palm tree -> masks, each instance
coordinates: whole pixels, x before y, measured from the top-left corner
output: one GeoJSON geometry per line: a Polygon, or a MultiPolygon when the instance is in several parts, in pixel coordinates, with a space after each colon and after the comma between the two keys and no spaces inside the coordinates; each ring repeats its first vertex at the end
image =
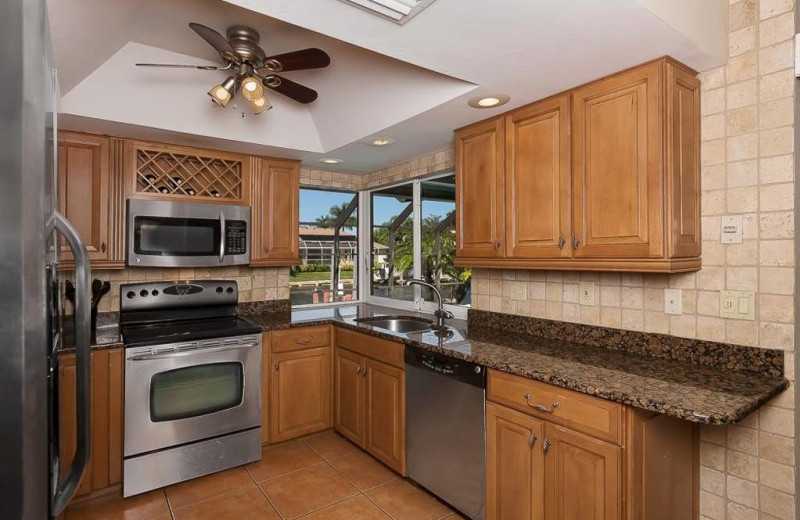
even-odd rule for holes
{"type": "MultiPolygon", "coordinates": [[[[346,202],[339,205],[332,206],[329,210],[328,215],[318,217],[315,219],[315,223],[318,227],[325,228],[332,228],[350,204],[346,202]]],[[[355,228],[357,225],[357,219],[354,211],[352,215],[346,219],[343,228],[355,228]]]]}

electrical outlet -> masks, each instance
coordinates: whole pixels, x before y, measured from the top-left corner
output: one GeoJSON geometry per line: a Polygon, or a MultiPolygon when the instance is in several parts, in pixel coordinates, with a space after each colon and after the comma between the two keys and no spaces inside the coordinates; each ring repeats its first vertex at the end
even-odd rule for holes
{"type": "Polygon", "coordinates": [[[585,305],[592,306],[596,305],[596,295],[595,297],[596,289],[596,282],[590,282],[586,281],[584,282],[580,282],[579,287],[579,301],[580,305],[585,305]]]}
{"type": "Polygon", "coordinates": [[[754,321],[754,292],[746,291],[720,291],[720,317],[726,318],[730,318],[754,321]]]}
{"type": "Polygon", "coordinates": [[[682,314],[682,289],[665,289],[664,294],[664,312],[667,314],[678,315],[682,314]]]}
{"type": "Polygon", "coordinates": [[[721,243],[742,243],[743,237],[743,217],[740,215],[735,215],[733,216],[723,216],[721,220],[721,243]]]}

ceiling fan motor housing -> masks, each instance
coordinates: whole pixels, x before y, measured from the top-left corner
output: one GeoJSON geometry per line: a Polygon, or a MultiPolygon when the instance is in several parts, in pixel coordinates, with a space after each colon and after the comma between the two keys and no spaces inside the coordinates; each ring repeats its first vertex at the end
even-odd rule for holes
{"type": "Polygon", "coordinates": [[[258,45],[260,39],[260,35],[255,29],[242,25],[235,25],[227,29],[226,35],[229,42],[242,61],[248,62],[255,68],[261,68],[266,57],[265,53],[258,45]]]}

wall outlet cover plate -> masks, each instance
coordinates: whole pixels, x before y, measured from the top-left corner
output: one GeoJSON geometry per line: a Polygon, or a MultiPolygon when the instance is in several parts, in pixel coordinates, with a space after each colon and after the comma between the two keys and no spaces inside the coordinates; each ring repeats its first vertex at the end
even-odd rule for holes
{"type": "Polygon", "coordinates": [[[585,305],[592,306],[596,305],[596,283],[594,282],[584,281],[579,283],[579,301],[580,305],[585,305]]]}
{"type": "Polygon", "coordinates": [[[720,317],[753,321],[754,319],[755,293],[750,291],[726,291],[724,290],[720,292],[720,317]]]}

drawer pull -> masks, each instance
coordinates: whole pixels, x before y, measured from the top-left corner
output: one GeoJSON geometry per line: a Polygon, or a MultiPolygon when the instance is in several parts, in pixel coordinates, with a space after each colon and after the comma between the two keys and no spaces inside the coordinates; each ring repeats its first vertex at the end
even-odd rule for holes
{"type": "Polygon", "coordinates": [[[309,344],[313,341],[313,337],[308,337],[300,338],[296,337],[295,339],[294,337],[294,343],[297,344],[305,345],[309,344]]]}
{"type": "Polygon", "coordinates": [[[532,395],[530,394],[525,394],[526,402],[528,406],[532,407],[536,410],[540,412],[547,413],[554,413],[556,408],[559,406],[559,402],[553,402],[550,408],[537,404],[531,403],[532,395]]]}
{"type": "Polygon", "coordinates": [[[537,437],[532,431],[529,436],[528,443],[531,448],[533,448],[537,439],[537,437]]]}
{"type": "Polygon", "coordinates": [[[545,438],[542,445],[543,447],[543,451],[546,455],[547,454],[551,445],[551,443],[549,439],[547,438],[545,438]]]}

